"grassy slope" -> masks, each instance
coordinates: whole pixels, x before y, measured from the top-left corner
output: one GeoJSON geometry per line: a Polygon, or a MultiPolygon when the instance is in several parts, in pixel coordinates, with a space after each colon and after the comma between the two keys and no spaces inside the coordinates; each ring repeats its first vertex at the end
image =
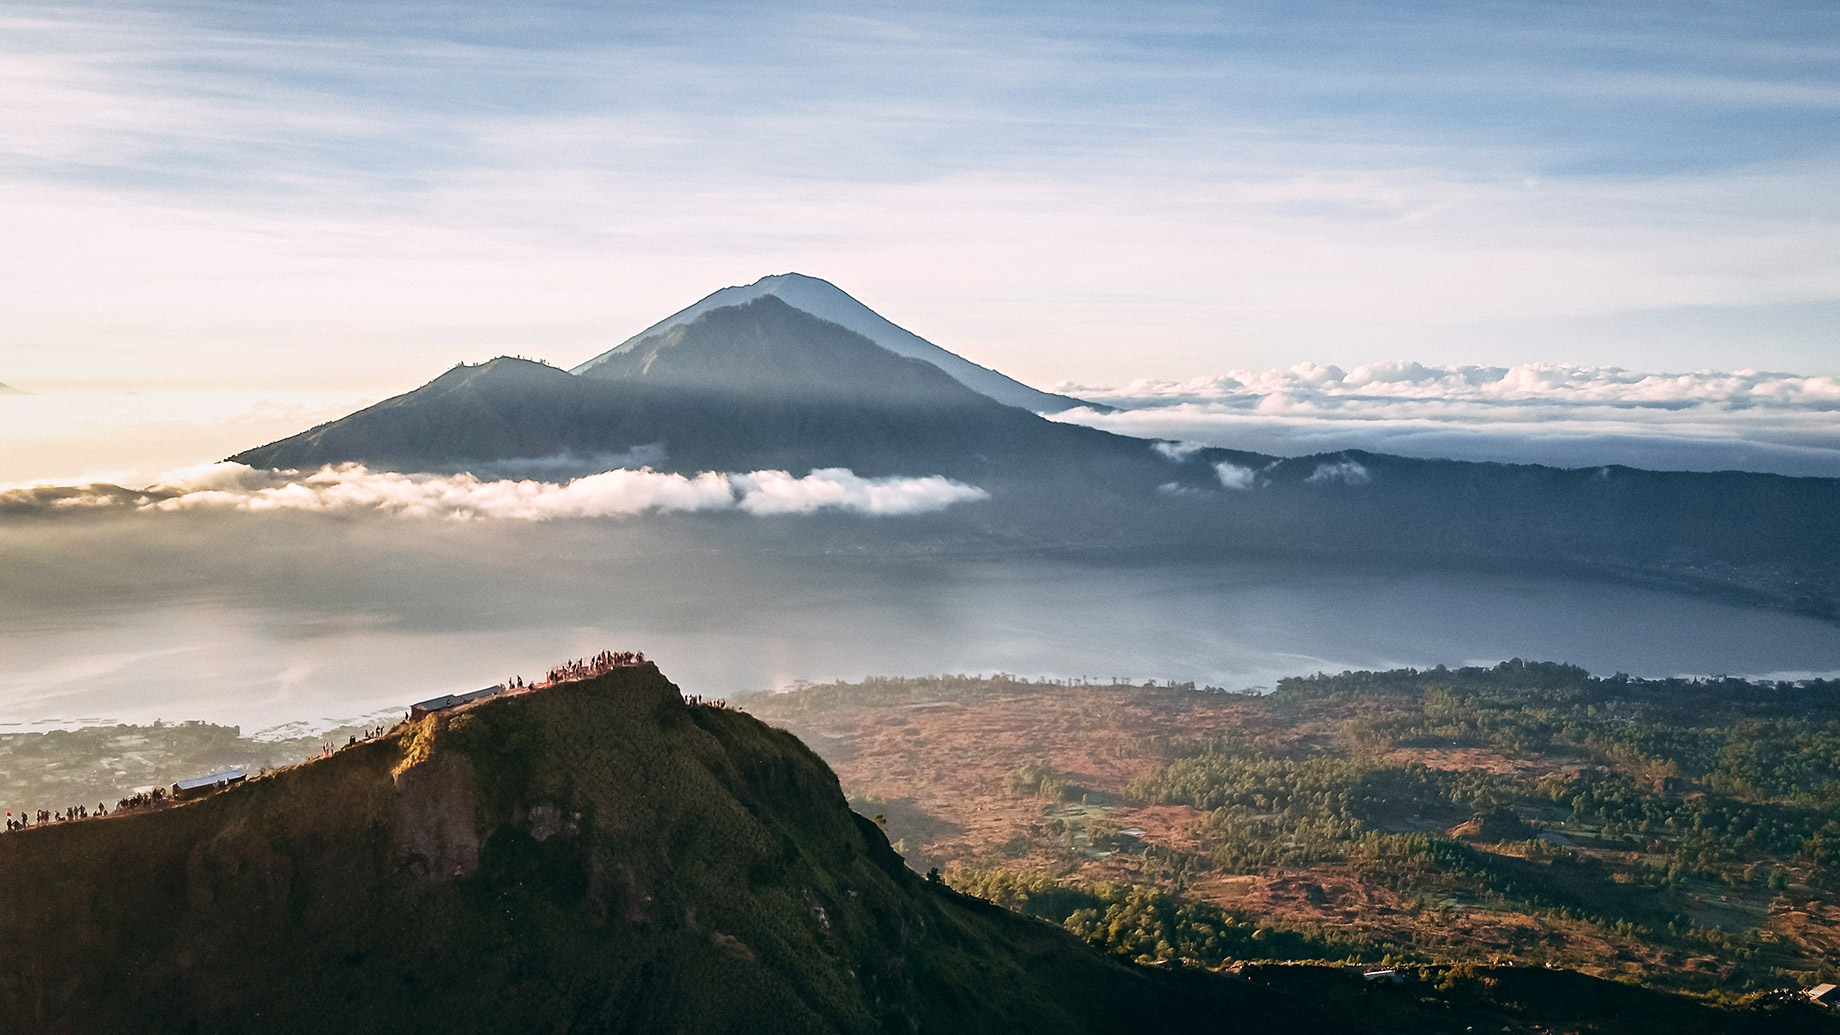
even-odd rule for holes
{"type": "Polygon", "coordinates": [[[0,1014],[8,1031],[200,1030],[517,1031],[984,1031],[1179,1030],[1226,1011],[1249,1031],[1309,1017],[1292,998],[1212,976],[1150,971],[1101,958],[1058,930],[928,884],[904,868],[875,827],[847,810],[833,774],[794,738],[737,712],[687,707],[655,669],[639,668],[402,727],[390,736],[180,808],[0,835],[0,1014]]]}

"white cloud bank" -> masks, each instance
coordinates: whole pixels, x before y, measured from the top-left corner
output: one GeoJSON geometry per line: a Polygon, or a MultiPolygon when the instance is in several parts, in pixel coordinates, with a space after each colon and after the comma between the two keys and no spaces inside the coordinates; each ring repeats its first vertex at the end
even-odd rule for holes
{"type": "Polygon", "coordinates": [[[111,509],[156,512],[219,510],[255,512],[381,513],[400,517],[534,521],[625,516],[639,513],[737,510],[754,515],[809,514],[824,508],[879,517],[925,513],[989,496],[984,490],[938,476],[863,478],[844,468],[820,469],[798,478],[785,471],[684,475],[641,468],[612,470],[559,483],[530,480],[483,480],[471,474],[443,475],[373,471],[359,464],[330,465],[312,473],[265,471],[230,462],[177,471],[139,492],[110,485],[69,486],[43,485],[0,486],[0,513],[111,509]]]}
{"type": "Polygon", "coordinates": [[[1754,407],[1840,411],[1840,377],[1806,376],[1745,370],[1733,372],[1643,373],[1619,368],[1537,363],[1509,367],[1429,366],[1408,360],[1363,365],[1350,370],[1310,363],[1268,371],[1239,371],[1181,381],[1140,379],[1120,387],[1062,385],[1057,388],[1094,400],[1127,407],[1157,406],[1191,402],[1250,401],[1268,412],[1311,403],[1356,408],[1365,404],[1409,402],[1495,404],[1528,403],[1663,408],[1703,405],[1742,409],[1754,407]]]}
{"type": "Polygon", "coordinates": [[[1513,367],[1437,366],[1391,361],[1347,369],[1306,363],[1279,370],[1241,371],[1183,381],[1137,380],[1121,386],[1059,385],[1055,390],[1123,408],[1119,412],[1070,411],[1057,417],[1122,433],[1180,440],[1163,451],[1174,458],[1197,443],[1292,455],[1360,448],[1406,455],[1586,466],[1616,463],[1665,469],[1742,469],[1794,475],[1840,476],[1840,378],[1751,371],[1660,374],[1566,364],[1526,364],[1513,367]]]}

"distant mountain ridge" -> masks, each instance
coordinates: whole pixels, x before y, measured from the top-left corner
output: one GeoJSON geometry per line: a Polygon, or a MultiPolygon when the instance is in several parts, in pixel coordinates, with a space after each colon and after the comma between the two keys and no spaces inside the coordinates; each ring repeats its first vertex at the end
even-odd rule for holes
{"type": "Polygon", "coordinates": [[[751,284],[721,289],[640,332],[619,346],[572,369],[572,373],[596,377],[622,354],[636,348],[646,340],[694,320],[711,310],[745,304],[763,297],[772,297],[813,316],[856,332],[890,352],[934,365],[971,389],[1003,403],[1036,412],[1058,412],[1082,406],[1103,410],[1108,407],[1034,389],[998,372],[970,362],[889,321],[828,281],[795,272],[765,277],[751,284]]]}

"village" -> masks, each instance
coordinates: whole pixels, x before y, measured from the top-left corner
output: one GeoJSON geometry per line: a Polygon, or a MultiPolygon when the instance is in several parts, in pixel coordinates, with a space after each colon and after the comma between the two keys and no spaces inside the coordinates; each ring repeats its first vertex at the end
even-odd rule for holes
{"type": "MultiPolygon", "coordinates": [[[[341,750],[390,735],[405,723],[418,721],[432,714],[458,712],[495,698],[531,693],[561,684],[592,679],[618,669],[647,665],[643,651],[609,651],[570,661],[551,667],[539,681],[529,681],[518,675],[492,686],[464,693],[439,696],[412,704],[397,723],[367,727],[348,737],[344,746],[331,742],[322,743],[318,752],[300,761],[303,765],[330,757],[341,750]]],[[[163,809],[201,798],[250,779],[249,766],[231,766],[164,786],[145,787],[119,799],[111,809],[105,802],[68,804],[59,809],[26,808],[5,813],[5,830],[9,832],[54,824],[99,819],[137,811],[163,809]]],[[[694,697],[687,703],[726,708],[726,703],[694,697]]]]}

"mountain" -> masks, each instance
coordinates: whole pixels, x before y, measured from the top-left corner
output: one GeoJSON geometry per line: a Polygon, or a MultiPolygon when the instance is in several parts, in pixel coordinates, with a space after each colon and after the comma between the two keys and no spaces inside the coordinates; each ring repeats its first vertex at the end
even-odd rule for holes
{"type": "Polygon", "coordinates": [[[564,455],[581,457],[583,471],[605,469],[604,457],[641,456],[655,468],[688,472],[847,467],[864,476],[940,474],[968,479],[1123,476],[1168,480],[1145,442],[1076,425],[1056,423],[973,391],[930,363],[893,354],[861,335],[766,295],[739,305],[714,309],[606,356],[590,375],[574,375],[533,362],[501,358],[482,365],[457,367],[424,387],[295,436],[238,454],[231,460],[260,467],[301,468],[346,460],[404,470],[446,470],[564,455]]]}
{"type": "Polygon", "coordinates": [[[555,477],[641,464],[679,472],[847,468],[864,477],[941,475],[984,488],[989,498],[893,525],[848,521],[812,541],[828,548],[847,536],[866,549],[1169,547],[1191,558],[1225,554],[1328,558],[1337,563],[1500,565],[1621,579],[1724,596],[1831,618],[1840,617],[1840,480],[1729,472],[1695,473],[1420,460],[1354,451],[1286,459],[1223,449],[1187,449],[1050,420],[975,392],[931,363],[897,355],[864,336],[765,294],[743,304],[714,308],[609,353],[584,375],[512,358],[456,368],[413,392],[230,459],[259,467],[299,469],[352,460],[383,469],[555,477]]]}
{"type": "Polygon", "coordinates": [[[712,310],[742,305],[763,297],[773,297],[808,314],[851,330],[897,355],[929,363],[975,391],[1008,405],[1047,414],[1084,406],[1103,410],[1109,408],[1034,389],[998,372],[970,362],[890,322],[828,281],[795,273],[767,276],[749,285],[724,288],[640,332],[617,347],[572,369],[572,373],[598,377],[608,366],[617,366],[621,355],[641,349],[643,342],[690,322],[712,310]]]}
{"type": "Polygon", "coordinates": [[[655,668],[644,665],[404,723],[385,735],[184,805],[0,834],[0,1013],[9,1032],[141,1031],[388,1032],[1155,1032],[1288,1030],[1329,1020],[1303,999],[1211,974],[1142,968],[1099,954],[1060,929],[958,894],[907,869],[875,824],[850,812],[833,773],[795,738],[736,710],[689,704],[655,668]]]}
{"type": "Polygon", "coordinates": [[[22,395],[29,394],[23,390],[15,388],[0,382],[0,395],[22,395]]]}
{"type": "Polygon", "coordinates": [[[481,365],[459,365],[414,392],[388,399],[344,418],[230,458],[257,467],[310,468],[337,461],[361,461],[383,469],[436,470],[513,457],[555,456],[577,442],[583,422],[594,423],[605,415],[594,411],[589,400],[596,395],[587,385],[558,369],[530,361],[502,358],[481,365]]]}

